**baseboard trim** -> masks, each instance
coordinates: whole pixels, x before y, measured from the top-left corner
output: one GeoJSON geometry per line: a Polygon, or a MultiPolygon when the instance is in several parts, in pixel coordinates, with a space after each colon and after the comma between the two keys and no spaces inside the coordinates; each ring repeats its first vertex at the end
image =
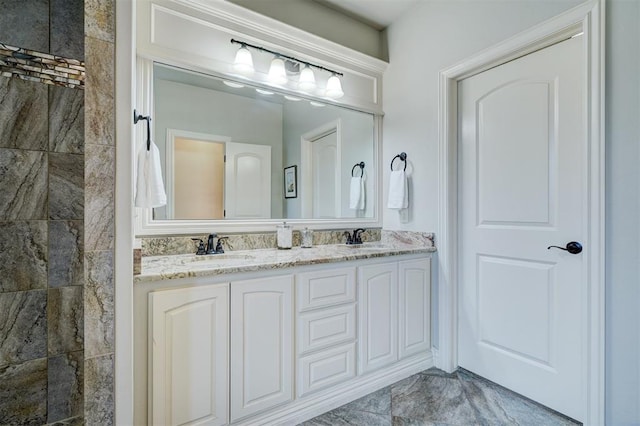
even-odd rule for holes
{"type": "Polygon", "coordinates": [[[346,382],[290,402],[280,407],[272,409],[266,413],[242,420],[232,424],[245,426],[262,425],[294,425],[305,421],[355,400],[410,376],[434,366],[433,352],[426,352],[415,355],[382,370],[369,373],[357,377],[346,382]]]}

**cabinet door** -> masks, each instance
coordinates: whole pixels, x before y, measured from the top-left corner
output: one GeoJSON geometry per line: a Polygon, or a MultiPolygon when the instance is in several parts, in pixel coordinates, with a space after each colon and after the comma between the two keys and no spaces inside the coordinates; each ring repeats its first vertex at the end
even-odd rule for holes
{"type": "Polygon", "coordinates": [[[293,396],[293,348],[292,344],[293,330],[293,307],[292,302],[293,276],[281,276],[270,278],[233,282],[231,288],[231,420],[234,421],[291,400],[293,396]]]}
{"type": "Polygon", "coordinates": [[[157,291],[149,294],[150,332],[150,392],[152,425],[222,425],[228,423],[228,284],[157,291]]]}
{"type": "Polygon", "coordinates": [[[430,347],[430,258],[399,262],[399,358],[403,358],[421,352],[427,351],[430,347]]]}
{"type": "Polygon", "coordinates": [[[397,337],[398,323],[398,300],[397,263],[384,263],[386,264],[369,265],[358,268],[359,278],[358,284],[359,334],[359,357],[358,370],[360,374],[377,369],[395,362],[398,358],[398,341],[397,337]]]}

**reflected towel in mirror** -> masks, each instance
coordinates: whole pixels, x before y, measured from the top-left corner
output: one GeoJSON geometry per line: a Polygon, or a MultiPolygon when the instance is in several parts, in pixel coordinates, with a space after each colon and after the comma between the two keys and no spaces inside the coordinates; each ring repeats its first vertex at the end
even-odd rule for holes
{"type": "Polygon", "coordinates": [[[149,208],[158,207],[166,205],[167,200],[162,175],[159,151],[155,143],[151,142],[149,151],[146,147],[145,143],[138,152],[137,161],[137,176],[135,202],[135,207],[144,207],[149,208]]]}
{"type": "Polygon", "coordinates": [[[395,171],[391,171],[389,188],[388,201],[387,207],[391,209],[403,209],[408,207],[408,188],[406,174],[404,170],[397,170],[395,171]]]}
{"type": "Polygon", "coordinates": [[[349,208],[356,210],[363,210],[365,207],[365,199],[364,176],[351,177],[350,190],[350,199],[349,208]]]}

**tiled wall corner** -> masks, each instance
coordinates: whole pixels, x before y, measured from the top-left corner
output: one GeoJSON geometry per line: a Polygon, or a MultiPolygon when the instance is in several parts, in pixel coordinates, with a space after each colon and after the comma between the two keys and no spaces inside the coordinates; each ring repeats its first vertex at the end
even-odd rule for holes
{"type": "Polygon", "coordinates": [[[85,274],[84,309],[85,334],[84,387],[84,416],[86,425],[114,425],[115,412],[114,378],[115,374],[114,359],[114,305],[115,285],[114,281],[115,165],[115,106],[114,102],[115,88],[114,67],[115,43],[115,0],[84,0],[85,58],[86,70],[84,131],[85,147],[85,274]]]}

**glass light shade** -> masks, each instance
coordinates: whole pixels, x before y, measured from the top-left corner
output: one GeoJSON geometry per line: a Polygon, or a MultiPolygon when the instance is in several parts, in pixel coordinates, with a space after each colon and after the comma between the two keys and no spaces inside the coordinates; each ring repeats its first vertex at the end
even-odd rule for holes
{"type": "Polygon", "coordinates": [[[311,68],[307,64],[302,70],[299,77],[298,88],[304,91],[310,92],[316,89],[316,83],[314,74],[311,68]]]}
{"type": "Polygon", "coordinates": [[[326,96],[333,99],[337,99],[343,97],[344,93],[342,89],[340,80],[337,75],[334,74],[328,79],[326,87],[326,96]]]}
{"type": "Polygon", "coordinates": [[[251,52],[243,45],[236,53],[235,61],[233,67],[235,71],[241,74],[248,75],[254,72],[254,67],[251,52]]]}
{"type": "Polygon", "coordinates": [[[268,76],[269,81],[275,84],[282,85],[286,84],[287,79],[284,61],[280,57],[276,57],[272,60],[269,71],[268,76]]]}

